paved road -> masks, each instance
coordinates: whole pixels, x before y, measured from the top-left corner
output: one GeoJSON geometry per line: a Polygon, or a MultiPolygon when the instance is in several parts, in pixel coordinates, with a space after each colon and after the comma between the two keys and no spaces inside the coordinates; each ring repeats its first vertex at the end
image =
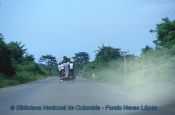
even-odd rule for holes
{"type": "Polygon", "coordinates": [[[122,114],[129,115],[141,115],[139,114],[148,115],[174,115],[175,113],[172,108],[175,107],[173,103],[169,105],[160,107],[153,103],[147,102],[131,95],[125,92],[120,90],[113,86],[92,82],[79,77],[73,83],[67,82],[59,83],[57,78],[53,77],[45,80],[35,81],[30,83],[9,87],[0,89],[0,115],[80,115],[108,115],[124,115],[122,114]],[[158,111],[149,112],[143,111],[133,110],[129,111],[129,110],[125,111],[115,110],[105,110],[105,105],[115,106],[119,105],[121,106],[125,105],[134,106],[147,105],[158,106],[158,111]],[[85,105],[86,106],[96,106],[94,105],[100,106],[100,110],[77,110],[75,109],[79,109],[79,105],[81,106],[85,105]],[[17,110],[11,106],[12,104],[16,107],[22,105],[24,109],[25,107],[29,107],[33,106],[33,109],[41,109],[43,110],[17,110]],[[55,105],[59,108],[56,109],[62,109],[66,106],[66,110],[44,110],[42,109],[44,105],[50,107],[49,109],[55,105]],[[73,106],[74,110],[67,110],[67,109],[69,105],[73,106]],[[10,107],[14,110],[11,110],[10,107]]]}

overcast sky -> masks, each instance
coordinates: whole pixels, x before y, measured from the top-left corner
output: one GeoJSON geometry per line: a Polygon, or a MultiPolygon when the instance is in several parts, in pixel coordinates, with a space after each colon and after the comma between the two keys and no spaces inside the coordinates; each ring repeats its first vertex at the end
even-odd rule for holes
{"type": "Polygon", "coordinates": [[[175,0],[108,0],[0,0],[0,31],[4,36],[6,42],[15,41],[20,41],[24,44],[26,49],[27,47],[29,53],[33,54],[37,60],[41,55],[46,54],[51,54],[56,56],[60,61],[64,55],[70,57],[75,56],[73,54],[81,51],[85,51],[89,53],[92,61],[94,59],[95,51],[103,44],[109,46],[120,48],[125,51],[130,51],[130,53],[138,55],[143,47],[147,45],[153,46],[152,42],[155,38],[155,35],[150,33],[149,30],[155,28],[156,24],[161,22],[161,18],[165,17],[169,17],[171,20],[175,20],[175,0]]]}

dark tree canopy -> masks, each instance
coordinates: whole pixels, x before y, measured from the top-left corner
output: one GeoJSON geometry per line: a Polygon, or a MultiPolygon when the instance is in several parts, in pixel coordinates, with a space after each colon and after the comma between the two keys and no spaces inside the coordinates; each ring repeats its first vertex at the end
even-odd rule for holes
{"type": "Polygon", "coordinates": [[[103,46],[98,48],[100,49],[98,50],[97,51],[95,60],[98,61],[103,62],[107,62],[118,59],[121,57],[121,53],[119,48],[115,48],[108,46],[103,46]]]}
{"type": "Polygon", "coordinates": [[[168,20],[170,19],[166,17],[167,18],[163,18],[162,20],[162,23],[156,25],[156,29],[154,30],[150,30],[150,32],[155,32],[157,36],[157,39],[153,41],[156,45],[157,47],[164,48],[171,48],[175,46],[175,20],[171,21],[172,20],[168,20]]]}
{"type": "Polygon", "coordinates": [[[53,67],[57,67],[57,62],[55,57],[51,55],[42,55],[39,60],[39,62],[43,62],[44,63],[48,66],[53,67]]]}
{"type": "Polygon", "coordinates": [[[89,61],[90,57],[88,53],[86,52],[79,52],[74,54],[76,55],[73,57],[75,65],[77,68],[83,68],[85,64],[86,65],[89,61]]]}
{"type": "Polygon", "coordinates": [[[70,58],[66,57],[68,56],[63,56],[63,62],[70,62],[70,58]]]}
{"type": "Polygon", "coordinates": [[[73,56],[74,62],[79,63],[88,63],[89,61],[89,54],[86,52],[78,52],[80,53],[75,53],[75,54],[74,58],[73,56]]]}
{"type": "Polygon", "coordinates": [[[14,75],[15,73],[14,69],[13,69],[11,57],[11,53],[7,46],[7,45],[4,41],[3,35],[1,33],[0,36],[0,73],[3,73],[7,75],[14,75]]]}
{"type": "Polygon", "coordinates": [[[7,44],[9,51],[10,49],[12,59],[16,62],[18,63],[22,63],[23,62],[24,54],[25,54],[27,49],[24,49],[24,45],[21,45],[21,42],[11,42],[7,44]]]}

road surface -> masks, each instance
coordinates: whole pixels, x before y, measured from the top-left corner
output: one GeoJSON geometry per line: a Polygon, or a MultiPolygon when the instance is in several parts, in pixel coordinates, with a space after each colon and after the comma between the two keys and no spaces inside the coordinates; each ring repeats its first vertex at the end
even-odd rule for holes
{"type": "Polygon", "coordinates": [[[139,114],[146,115],[175,115],[175,111],[174,110],[175,104],[171,104],[166,106],[160,106],[155,103],[152,103],[135,96],[131,95],[128,93],[120,90],[116,87],[91,81],[78,77],[73,83],[67,82],[59,83],[57,77],[53,77],[48,79],[36,81],[29,83],[0,89],[0,115],[141,115],[139,114]],[[143,106],[147,105],[157,107],[157,110],[153,110],[149,112],[145,110],[132,110],[132,107],[141,107],[142,104],[143,106]],[[129,107],[131,107],[129,110],[123,110],[124,105],[129,107]],[[91,110],[83,110],[83,106],[87,108],[91,110]],[[123,109],[121,110],[116,110],[117,106],[123,109]],[[115,110],[110,110],[114,106],[115,110]],[[99,109],[100,106],[100,111],[99,109]]]}

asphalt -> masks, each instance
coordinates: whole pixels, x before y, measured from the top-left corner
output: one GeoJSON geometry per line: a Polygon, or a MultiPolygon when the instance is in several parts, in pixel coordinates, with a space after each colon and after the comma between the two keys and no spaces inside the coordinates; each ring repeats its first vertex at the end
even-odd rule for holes
{"type": "Polygon", "coordinates": [[[149,101],[141,99],[137,96],[132,95],[125,91],[121,90],[116,87],[109,85],[95,82],[84,79],[79,77],[73,82],[68,81],[64,81],[64,82],[60,84],[57,77],[52,77],[47,79],[43,80],[36,81],[25,84],[3,88],[0,89],[0,115],[142,115],[175,115],[175,106],[174,102],[170,103],[166,105],[160,105],[156,103],[149,101]],[[142,104],[143,108],[145,105],[153,107],[150,111],[137,109],[136,107],[141,107],[142,104]],[[86,107],[86,110],[83,110],[83,107],[86,107]],[[124,106],[125,106],[127,110],[124,110],[124,106]],[[112,108],[112,106],[114,110],[108,110],[112,108]],[[110,106],[111,108],[106,108],[110,106]]]}

